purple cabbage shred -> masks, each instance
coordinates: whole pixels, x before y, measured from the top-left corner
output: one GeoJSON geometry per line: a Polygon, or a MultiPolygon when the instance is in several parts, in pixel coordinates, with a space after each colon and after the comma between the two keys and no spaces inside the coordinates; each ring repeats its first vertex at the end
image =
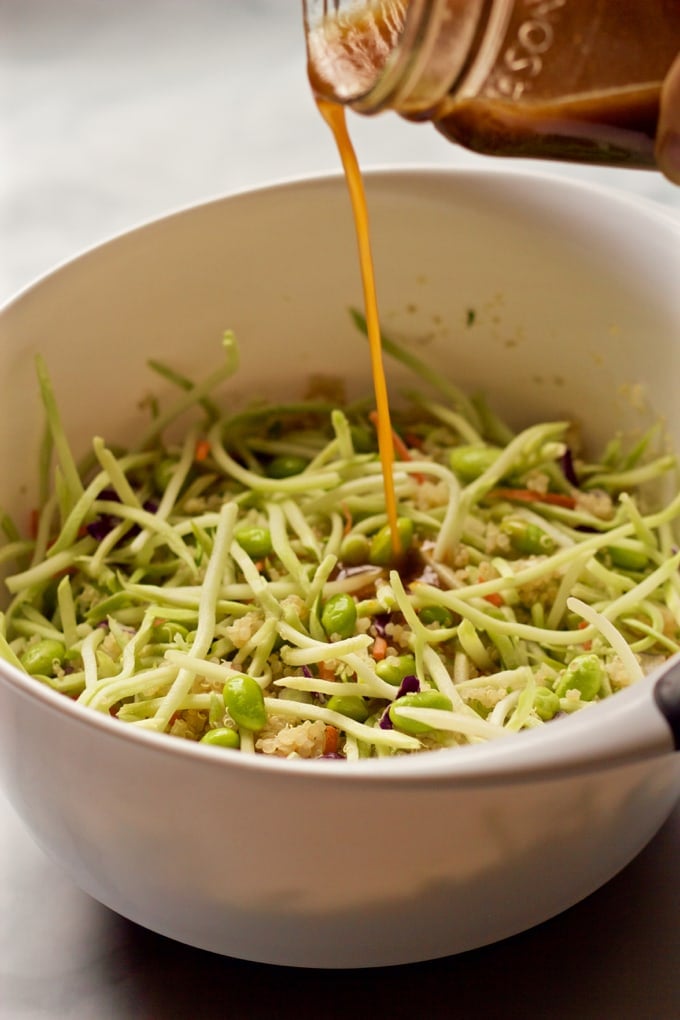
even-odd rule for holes
{"type": "Polygon", "coordinates": [[[379,721],[378,725],[380,729],[386,730],[390,730],[394,728],[391,720],[389,716],[389,708],[384,711],[384,712],[379,721]]]}
{"type": "Polygon", "coordinates": [[[562,471],[567,481],[573,486],[579,488],[579,480],[575,470],[572,453],[568,446],[560,460],[562,471]]]}
{"type": "MultiPolygon", "coordinates": [[[[102,512],[85,527],[89,535],[98,541],[103,540],[120,521],[116,516],[102,512]]],[[[114,489],[106,488],[101,491],[98,496],[98,500],[121,503],[121,501],[114,489]]],[[[158,503],[153,500],[148,500],[143,503],[143,509],[154,514],[158,511],[158,503]]],[[[139,532],[139,528],[136,524],[128,532],[128,536],[132,537],[139,532]]]]}
{"type": "Polygon", "coordinates": [[[117,522],[115,518],[107,514],[102,514],[86,525],[86,529],[89,535],[100,542],[114,527],[117,522]]]}
{"type": "Polygon", "coordinates": [[[382,637],[386,637],[386,625],[390,622],[390,618],[389,614],[380,614],[373,617],[373,629],[378,636],[382,637]]]}
{"type": "Polygon", "coordinates": [[[418,678],[414,675],[408,675],[403,678],[397,694],[397,698],[401,697],[408,694],[417,693],[420,691],[420,686],[418,678]]]}
{"type": "Polygon", "coordinates": [[[96,499],[111,502],[121,502],[120,498],[114,489],[110,488],[102,489],[96,499]]]}

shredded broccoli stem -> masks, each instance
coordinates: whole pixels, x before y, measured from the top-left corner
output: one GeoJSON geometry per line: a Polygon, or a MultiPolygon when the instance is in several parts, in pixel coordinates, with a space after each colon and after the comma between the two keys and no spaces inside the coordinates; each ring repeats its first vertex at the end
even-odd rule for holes
{"type": "Polygon", "coordinates": [[[185,412],[195,407],[199,403],[218,386],[233,375],[238,366],[238,349],[235,336],[231,331],[226,331],[222,339],[222,345],[225,355],[225,362],[207,376],[202,382],[192,386],[183,397],[154,420],[149,428],[142,436],[137,445],[137,449],[142,450],[152,443],[164,430],[185,412]]]}
{"type": "Polygon", "coordinates": [[[608,618],[580,600],[575,598],[570,598],[567,605],[572,611],[577,613],[594,626],[612,646],[623,662],[631,679],[636,680],[642,677],[643,673],[637,659],[624,639],[608,618]]]}
{"type": "Polygon", "coordinates": [[[89,458],[78,463],[70,449],[44,361],[36,365],[47,424],[39,459],[40,510],[34,538],[23,538],[7,514],[2,516],[0,563],[16,565],[5,583],[10,599],[0,619],[0,657],[93,710],[114,715],[121,723],[196,740],[222,725],[237,729],[241,752],[320,757],[328,745],[349,761],[473,744],[545,725],[554,715],[574,712],[639,679],[648,668],[680,650],[680,554],[675,543],[680,511],[676,459],[661,449],[661,429],[652,427],[630,450],[619,436],[598,459],[575,458],[580,488],[566,477],[562,464],[571,430],[566,420],[538,423],[515,433],[492,413],[481,396],[471,400],[405,348],[383,337],[384,349],[438,394],[412,392],[393,416],[401,451],[393,472],[399,517],[407,529],[402,558],[396,561],[381,537],[387,525],[382,478],[368,402],[293,401],[222,412],[215,390],[234,373],[239,358],[232,333],[224,334],[224,362],[198,384],[164,363],[151,365],[159,378],[182,392],[165,408],[155,400],[153,419],[133,450],[121,451],[105,438],[94,438],[89,458]],[[224,686],[244,675],[262,691],[261,720],[253,730],[232,717],[224,686]],[[599,690],[563,690],[562,679],[585,659],[600,663],[599,690]],[[176,440],[177,419],[189,412],[195,415],[176,440]]]}
{"type": "MultiPolygon", "coordinates": [[[[75,460],[63,428],[57,403],[44,359],[39,354],[36,358],[36,370],[51,439],[51,444],[56,452],[60,469],[63,476],[66,496],[66,510],[70,509],[82,494],[82,484],[75,460]]],[[[41,455],[43,462],[49,454],[44,450],[41,455]]]]}

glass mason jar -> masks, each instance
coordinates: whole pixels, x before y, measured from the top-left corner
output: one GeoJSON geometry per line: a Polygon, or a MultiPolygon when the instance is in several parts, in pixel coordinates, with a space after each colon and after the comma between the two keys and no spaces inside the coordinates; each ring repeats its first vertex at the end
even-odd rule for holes
{"type": "Polygon", "coordinates": [[[566,160],[632,167],[653,167],[661,82],[680,49],[680,0],[368,0],[303,0],[310,84],[318,98],[344,104],[366,115],[390,109],[412,120],[430,120],[449,139],[481,153],[566,160]]]}

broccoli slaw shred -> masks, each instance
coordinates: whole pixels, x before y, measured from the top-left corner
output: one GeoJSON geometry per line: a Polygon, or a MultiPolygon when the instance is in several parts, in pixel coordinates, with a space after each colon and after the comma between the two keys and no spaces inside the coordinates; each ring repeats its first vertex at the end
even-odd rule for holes
{"type": "Polygon", "coordinates": [[[408,366],[424,386],[393,411],[400,555],[393,554],[370,402],[329,399],[254,405],[239,411],[220,409],[215,393],[237,371],[237,343],[227,332],[221,365],[197,384],[161,363],[151,365],[177,393],[164,411],[154,405],[149,427],[134,447],[121,451],[97,436],[83,464],[74,460],[45,364],[38,358],[38,378],[47,424],[41,456],[40,507],[30,539],[4,514],[5,545],[0,551],[10,598],[0,623],[0,653],[8,662],[76,701],[134,727],[167,733],[226,749],[284,757],[360,759],[474,744],[535,727],[590,706],[633,682],[680,648],[680,559],[673,533],[680,511],[673,456],[663,451],[658,427],[630,447],[615,438],[596,461],[585,460],[571,422],[549,420],[513,433],[480,398],[471,400],[405,349],[386,339],[385,350],[408,366]],[[194,419],[178,441],[171,426],[189,410],[194,419]]]}

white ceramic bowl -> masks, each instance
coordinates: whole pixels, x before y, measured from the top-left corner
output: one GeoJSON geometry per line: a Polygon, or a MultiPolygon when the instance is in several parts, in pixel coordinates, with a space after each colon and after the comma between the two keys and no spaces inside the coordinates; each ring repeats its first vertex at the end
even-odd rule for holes
{"type": "MultiPolygon", "coordinates": [[[[358,967],[416,961],[469,949],[516,933],[566,908],[604,883],[640,850],[668,815],[680,791],[680,756],[673,754],[672,731],[655,704],[653,677],[583,714],[490,746],[350,765],[216,754],[213,749],[138,731],[83,708],[5,666],[0,667],[0,767],[11,799],[37,841],[84,890],[133,921],[198,947],[253,960],[303,966],[358,967]]],[[[680,404],[677,398],[680,339],[679,226],[658,210],[594,188],[503,170],[486,173],[392,172],[370,174],[368,185],[383,323],[464,387],[485,389],[499,410],[519,423],[570,413],[582,420],[595,443],[660,413],[680,444],[680,404]]],[[[300,393],[312,372],[343,376],[354,390],[368,384],[368,355],[346,312],[361,301],[354,241],[343,181],[332,177],[282,185],[217,201],[144,226],[77,259],[23,293],[0,317],[0,399],[2,404],[0,504],[22,518],[33,504],[39,422],[32,356],[40,350],[48,360],[70,436],[83,450],[94,433],[125,440],[141,425],[136,403],[151,386],[144,360],[154,355],[193,375],[215,362],[218,339],[227,326],[238,332],[244,357],[235,390],[242,394],[300,393]]],[[[667,714],[677,713],[677,677],[666,680],[667,714]]]]}

